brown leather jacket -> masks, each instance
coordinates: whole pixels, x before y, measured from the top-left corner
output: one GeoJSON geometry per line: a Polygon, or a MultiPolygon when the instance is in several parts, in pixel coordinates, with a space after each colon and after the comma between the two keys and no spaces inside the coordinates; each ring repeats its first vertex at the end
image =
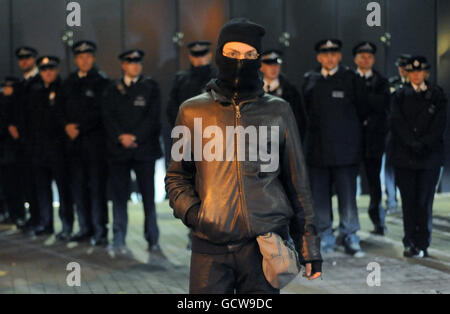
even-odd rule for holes
{"type": "MultiPolygon", "coordinates": [[[[302,223],[300,239],[293,239],[303,242],[302,255],[306,261],[321,260],[320,249],[320,240],[316,233],[315,218],[308,177],[302,151],[301,143],[294,115],[288,103],[280,98],[261,93],[238,103],[225,97],[213,80],[208,86],[207,92],[185,102],[181,105],[176,124],[188,127],[193,138],[189,144],[193,155],[195,143],[194,126],[194,118],[202,118],[202,134],[207,126],[217,126],[225,132],[227,126],[236,127],[260,126],[279,127],[278,143],[279,151],[279,165],[274,172],[261,172],[262,160],[250,161],[247,149],[245,151],[245,161],[241,161],[237,158],[238,150],[235,144],[234,160],[214,161],[200,161],[172,160],[165,179],[166,187],[175,216],[193,229],[194,236],[218,244],[232,243],[254,238],[265,233],[278,230],[289,225],[293,219],[302,223]],[[195,223],[187,223],[188,213],[192,210],[195,215],[195,223]]],[[[245,135],[245,147],[249,147],[249,137],[245,135]]],[[[202,152],[209,139],[203,139],[202,152]]],[[[239,142],[235,134],[235,143],[239,142]]],[[[269,142],[271,137],[268,130],[269,142]]]]}

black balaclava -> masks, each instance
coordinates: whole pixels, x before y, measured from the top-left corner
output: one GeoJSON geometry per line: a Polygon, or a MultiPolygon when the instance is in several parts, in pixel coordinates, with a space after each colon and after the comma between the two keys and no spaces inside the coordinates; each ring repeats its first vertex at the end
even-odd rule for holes
{"type": "Polygon", "coordinates": [[[251,22],[247,19],[243,18],[235,18],[226,23],[223,27],[219,36],[215,59],[217,65],[219,70],[217,84],[223,93],[229,98],[236,98],[240,100],[257,95],[262,89],[263,83],[259,72],[261,65],[260,58],[254,60],[246,59],[240,60],[227,57],[223,55],[223,48],[226,43],[231,42],[243,42],[255,48],[260,54],[262,47],[262,38],[265,34],[265,29],[261,26],[251,22]]]}

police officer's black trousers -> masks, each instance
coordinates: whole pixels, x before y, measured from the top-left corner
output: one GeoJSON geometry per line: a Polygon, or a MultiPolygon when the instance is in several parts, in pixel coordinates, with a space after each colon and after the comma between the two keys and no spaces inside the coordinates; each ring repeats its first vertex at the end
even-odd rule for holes
{"type": "Polygon", "coordinates": [[[38,225],[40,221],[40,217],[39,216],[40,212],[39,207],[39,203],[37,197],[36,184],[34,168],[30,158],[30,160],[24,158],[18,163],[19,171],[20,189],[22,193],[22,199],[29,204],[29,208],[30,218],[29,222],[34,226],[38,225]]]}
{"type": "Polygon", "coordinates": [[[0,165],[0,183],[2,187],[4,195],[5,202],[9,216],[13,221],[17,221],[19,219],[24,219],[25,215],[23,193],[21,193],[20,178],[20,170],[17,163],[9,163],[0,165]]]}
{"type": "Polygon", "coordinates": [[[340,219],[339,230],[339,234],[343,237],[350,243],[359,243],[359,239],[355,233],[360,229],[356,199],[356,181],[359,165],[351,165],[347,166],[339,166],[319,168],[310,166],[309,170],[311,185],[312,195],[316,209],[316,213],[318,222],[318,227],[323,245],[330,246],[334,246],[335,242],[332,226],[333,221],[332,202],[332,186],[335,186],[338,198],[338,207],[340,219]]]}
{"type": "Polygon", "coordinates": [[[380,176],[382,161],[382,157],[379,158],[366,158],[364,161],[364,165],[367,177],[369,189],[370,197],[370,202],[368,212],[370,218],[375,227],[376,228],[385,229],[385,218],[386,214],[382,206],[382,194],[380,176]]]}
{"type": "Polygon", "coordinates": [[[396,167],[396,182],[399,188],[402,200],[403,219],[404,227],[404,235],[403,242],[405,247],[413,247],[424,250],[428,248],[431,242],[432,224],[432,210],[436,186],[439,176],[440,168],[418,170],[396,167]]]}
{"type": "Polygon", "coordinates": [[[39,225],[46,228],[46,229],[53,230],[53,204],[52,181],[55,180],[57,186],[60,204],[59,214],[62,224],[62,231],[70,233],[72,232],[74,217],[72,202],[71,201],[67,175],[65,171],[64,163],[60,162],[56,162],[48,165],[35,165],[35,175],[37,192],[40,212],[40,221],[39,225]]]}
{"type": "Polygon", "coordinates": [[[99,160],[84,160],[76,159],[69,162],[70,183],[73,201],[76,207],[80,229],[81,233],[94,235],[97,239],[107,236],[107,228],[108,216],[106,195],[107,167],[106,162],[99,160]]]}
{"type": "Polygon", "coordinates": [[[118,246],[125,245],[125,241],[127,230],[128,219],[127,210],[127,203],[129,199],[130,172],[133,168],[136,174],[138,186],[142,195],[145,218],[144,223],[144,235],[149,245],[154,245],[158,243],[159,237],[159,230],[157,224],[157,220],[154,199],[154,180],[155,160],[150,161],[134,161],[112,162],[110,165],[110,176],[112,193],[113,207],[113,220],[114,244],[118,246]]]}
{"type": "Polygon", "coordinates": [[[263,272],[262,265],[262,257],[256,240],[252,240],[235,251],[225,253],[207,254],[193,252],[191,256],[190,271],[190,282],[189,293],[195,294],[278,294],[279,290],[272,287],[266,279],[263,272]]]}
{"type": "Polygon", "coordinates": [[[385,190],[387,198],[386,206],[392,208],[392,209],[397,207],[397,189],[395,181],[395,170],[393,165],[392,156],[392,137],[391,133],[389,133],[386,140],[385,164],[385,170],[384,168],[385,176],[385,190]]]}

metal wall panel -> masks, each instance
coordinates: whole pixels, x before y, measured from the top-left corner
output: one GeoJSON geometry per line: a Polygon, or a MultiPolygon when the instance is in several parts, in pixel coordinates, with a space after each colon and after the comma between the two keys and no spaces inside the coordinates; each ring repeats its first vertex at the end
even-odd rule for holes
{"type": "Polygon", "coordinates": [[[117,56],[122,50],[122,0],[78,0],[82,10],[81,17],[81,27],[73,27],[75,41],[80,40],[91,40],[97,43],[98,47],[97,56],[99,67],[106,72],[109,76],[114,77],[120,76],[121,71],[118,61],[117,56]]]}
{"type": "Polygon", "coordinates": [[[0,44],[0,80],[2,80],[5,76],[10,74],[11,66],[10,67],[11,58],[10,35],[10,19],[9,14],[10,8],[9,3],[10,5],[10,0],[0,0],[0,39],[1,37],[0,44]]]}
{"type": "Polygon", "coordinates": [[[378,49],[377,51],[375,69],[379,70],[381,73],[385,73],[385,44],[380,39],[386,30],[387,18],[385,11],[385,1],[376,1],[380,4],[381,10],[381,26],[376,26],[370,27],[367,23],[367,17],[370,13],[367,9],[367,4],[373,1],[367,0],[363,1],[359,0],[348,0],[344,1],[339,1],[336,15],[338,19],[337,24],[337,29],[338,37],[344,42],[343,51],[343,56],[344,64],[353,68],[356,67],[353,60],[352,48],[361,41],[370,41],[376,44],[378,49]]]}
{"type": "Polygon", "coordinates": [[[394,65],[395,60],[398,55],[402,53],[419,54],[424,55],[428,58],[432,65],[432,80],[434,80],[436,73],[436,58],[435,54],[436,44],[436,23],[435,0],[429,0],[425,1],[419,0],[398,0],[394,1],[387,1],[388,9],[388,29],[392,36],[391,45],[388,55],[388,65],[389,63],[388,74],[391,76],[397,74],[397,70],[394,65]]]}
{"type": "Polygon", "coordinates": [[[314,50],[314,46],[317,41],[323,38],[332,37],[338,37],[336,26],[337,22],[336,9],[337,11],[337,0],[306,0],[302,1],[292,0],[286,0],[286,19],[287,31],[291,36],[291,46],[285,50],[285,58],[284,71],[293,83],[299,87],[303,79],[304,73],[318,66],[316,59],[316,54],[314,50]]]}
{"type": "Polygon", "coordinates": [[[144,60],[144,70],[146,74],[155,78],[166,92],[168,90],[173,76],[176,70],[175,66],[177,57],[175,47],[172,41],[172,37],[175,33],[175,1],[159,0],[147,1],[149,0],[127,0],[125,3],[124,39],[125,49],[139,48],[146,52],[146,56],[144,60]]]}
{"type": "MultiPolygon", "coordinates": [[[[26,45],[34,47],[38,50],[40,54],[50,54],[58,56],[64,59],[65,55],[65,49],[63,44],[61,38],[65,25],[65,2],[52,0],[14,0],[12,2],[13,24],[13,48],[22,45],[26,45]]],[[[19,76],[19,71],[18,67],[14,65],[14,73],[19,76]]]]}
{"type": "Polygon", "coordinates": [[[244,0],[246,1],[238,0],[230,0],[230,17],[246,17],[255,22],[262,25],[266,28],[266,35],[263,41],[263,49],[279,48],[279,39],[283,31],[284,16],[283,7],[284,0],[244,0]]]}
{"type": "Polygon", "coordinates": [[[188,52],[186,45],[190,42],[197,40],[208,40],[213,43],[212,50],[214,55],[217,39],[221,28],[228,19],[229,13],[229,4],[227,0],[183,0],[179,2],[180,22],[179,20],[180,30],[184,35],[183,45],[180,50],[180,64],[181,68],[186,68],[190,66],[188,58],[188,52]]]}

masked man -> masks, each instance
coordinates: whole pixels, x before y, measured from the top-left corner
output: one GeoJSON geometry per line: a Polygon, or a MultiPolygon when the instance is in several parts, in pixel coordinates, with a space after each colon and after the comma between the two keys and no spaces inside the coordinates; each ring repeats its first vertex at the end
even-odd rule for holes
{"type": "Polygon", "coordinates": [[[312,279],[317,278],[321,271],[320,241],[316,235],[315,218],[298,129],[290,105],[280,99],[264,93],[262,80],[259,75],[261,42],[265,32],[264,28],[245,19],[239,18],[230,21],[224,25],[219,36],[215,60],[219,70],[218,78],[208,83],[207,92],[182,104],[179,111],[173,135],[182,131],[180,140],[174,143],[172,150],[172,161],[166,176],[166,187],[175,216],[193,230],[190,278],[190,293],[279,293],[265,278],[262,268],[262,257],[256,238],[270,232],[278,234],[284,239],[289,240],[289,225],[292,219],[304,219],[303,234],[295,236],[294,241],[298,242],[303,235],[303,257],[307,266],[305,275],[312,279]],[[214,147],[197,139],[204,132],[208,138],[214,133],[214,147]],[[260,144],[260,158],[253,158],[258,144],[253,141],[256,137],[265,144],[260,144]],[[179,148],[180,141],[187,143],[182,149],[182,157],[179,148]],[[184,138],[183,134],[194,134],[196,138],[184,138]],[[261,150],[265,155],[270,150],[270,156],[261,156],[261,150]],[[230,134],[224,139],[226,129],[230,134]]]}

